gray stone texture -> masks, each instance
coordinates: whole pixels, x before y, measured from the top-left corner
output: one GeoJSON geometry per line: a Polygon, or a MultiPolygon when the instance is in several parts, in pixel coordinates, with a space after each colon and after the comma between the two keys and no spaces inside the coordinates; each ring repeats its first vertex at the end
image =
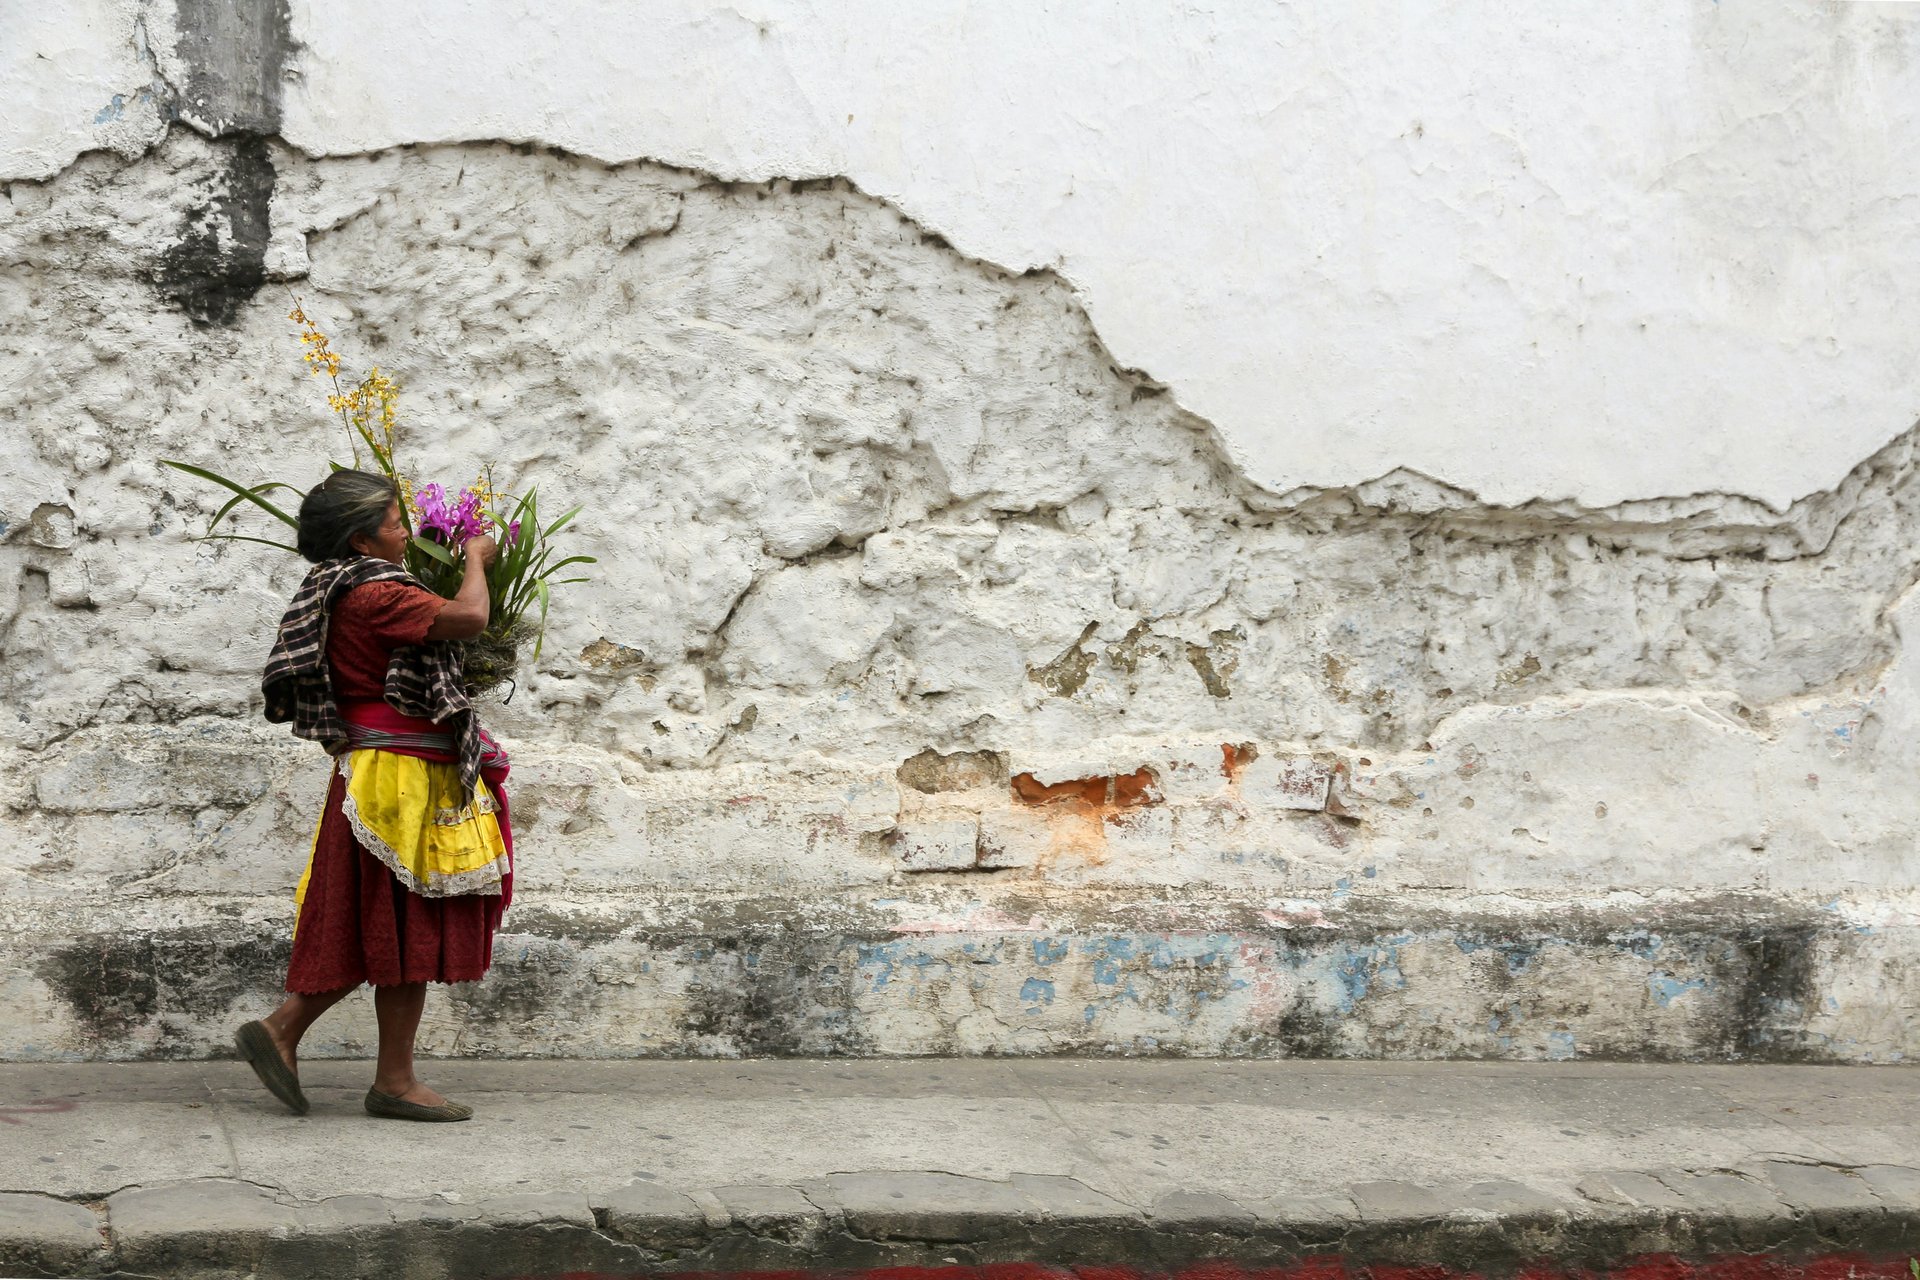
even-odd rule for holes
{"type": "Polygon", "coordinates": [[[1871,1187],[1885,1205],[1898,1210],[1920,1210],[1920,1169],[1896,1165],[1875,1164],[1859,1167],[1853,1171],[1871,1187]]]}
{"type": "MultiPolygon", "coordinates": [[[[1174,1266],[1206,1258],[1283,1262],[1330,1251],[1348,1258],[1497,1270],[1538,1259],[1850,1248],[1888,1252],[1920,1244],[1920,1169],[1899,1162],[1920,1134],[1920,1105],[1907,1070],[1446,1065],[935,1060],[888,1062],[427,1063],[431,1077],[479,1108],[470,1124],[427,1129],[368,1121],[357,1109],[364,1064],[306,1063],[313,1115],[295,1119],[273,1108],[240,1064],[59,1067],[66,1110],[15,1108],[0,1159],[0,1253],[14,1268],[311,1277],[781,1270],[1051,1259],[1174,1266]],[[107,1177],[131,1185],[91,1208],[87,1189],[107,1177]],[[1496,1102],[1505,1109],[1497,1139],[1480,1122],[1496,1102]],[[146,1132],[145,1143],[116,1147],[107,1134],[146,1132]]],[[[47,1068],[0,1066],[0,1098],[45,1097],[47,1068]]]]}
{"type": "Polygon", "coordinates": [[[668,1251],[687,1248],[703,1237],[706,1230],[706,1215],[685,1193],[636,1179],[600,1197],[609,1229],[619,1238],[655,1250],[668,1251]]]}
{"type": "Polygon", "coordinates": [[[1156,1199],[1148,1214],[1155,1229],[1171,1233],[1246,1234],[1255,1224],[1255,1214],[1243,1205],[1225,1196],[1206,1192],[1174,1191],[1156,1199]]]}
{"type": "Polygon", "coordinates": [[[1093,1189],[1078,1179],[1060,1175],[1013,1173],[1008,1181],[1029,1202],[1031,1219],[1052,1224],[1085,1223],[1113,1225],[1122,1222],[1139,1222],[1141,1213],[1128,1204],[1093,1189]]]}
{"type": "Polygon", "coordinates": [[[1396,1223],[1428,1221],[1446,1216],[1451,1207],[1443,1196],[1430,1188],[1398,1180],[1361,1181],[1348,1189],[1365,1221],[1372,1223],[1396,1223]]]}
{"type": "Polygon", "coordinates": [[[853,1234],[872,1238],[951,1242],[994,1237],[1025,1218],[1028,1203],[1012,1185],[942,1172],[902,1171],[829,1175],[818,1184],[853,1234]]]}
{"type": "Polygon", "coordinates": [[[1832,1239],[1855,1239],[1870,1232],[1890,1207],[1871,1185],[1854,1171],[1825,1164],[1778,1161],[1768,1161],[1752,1167],[1796,1214],[1802,1215],[1817,1233],[1832,1239]]]}
{"type": "Polygon", "coordinates": [[[115,1193],[106,1200],[108,1217],[119,1265],[131,1271],[160,1273],[203,1266],[257,1264],[272,1239],[292,1236],[301,1226],[300,1215],[268,1188],[226,1179],[201,1179],[169,1185],[141,1186],[115,1193]]]}
{"type": "Polygon", "coordinates": [[[105,1216],[88,1208],[42,1195],[0,1192],[0,1275],[77,1272],[98,1266],[106,1260],[105,1216]]]}

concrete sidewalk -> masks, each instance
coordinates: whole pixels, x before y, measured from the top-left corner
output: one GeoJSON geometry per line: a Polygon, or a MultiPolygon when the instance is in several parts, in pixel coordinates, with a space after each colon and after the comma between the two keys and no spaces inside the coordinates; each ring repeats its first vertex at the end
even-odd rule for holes
{"type": "Polygon", "coordinates": [[[1920,1073],[1908,1068],[1661,1066],[1562,1064],[927,1059],[923,1060],[437,1062],[426,1078],[479,1110],[469,1123],[431,1127],[372,1119],[361,1111],[369,1064],[318,1060],[302,1068],[312,1115],[285,1114],[238,1063],[0,1066],[0,1274],[491,1276],[1029,1261],[1122,1263],[1150,1270],[1212,1256],[1274,1263],[1331,1253],[1346,1261],[1440,1262],[1482,1272],[1533,1259],[1598,1266],[1645,1254],[1862,1252],[1881,1259],[1920,1249],[1920,1073]]]}

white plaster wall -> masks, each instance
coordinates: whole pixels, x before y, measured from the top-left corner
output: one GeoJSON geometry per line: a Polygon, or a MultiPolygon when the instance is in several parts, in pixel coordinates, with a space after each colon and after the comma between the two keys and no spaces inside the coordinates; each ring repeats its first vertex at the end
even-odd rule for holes
{"type": "MultiPolygon", "coordinates": [[[[284,136],[312,154],[350,154],[418,141],[538,140],[611,161],[647,157],[740,178],[846,175],[974,254],[1015,270],[1052,265],[1074,283],[1107,346],[1221,431],[1239,465],[1264,486],[1343,485],[1411,467],[1505,505],[1540,496],[1603,506],[1629,498],[1727,491],[1781,505],[1829,485],[1920,415],[1920,5],[1644,1],[1579,7],[1522,3],[1038,5],[1022,0],[673,0],[655,4],[341,0],[291,5],[298,54],[285,79],[284,136]]],[[[117,93],[130,103],[148,78],[137,29],[168,30],[170,6],[101,0],[54,8],[9,0],[8,110],[0,124],[0,174],[46,175],[92,145],[124,145],[133,124],[97,118],[117,93]]]]}
{"type": "Polygon", "coordinates": [[[2,54],[35,113],[10,116],[0,255],[0,1058],[203,1053],[271,983],[325,762],[256,718],[258,662],[301,565],[254,546],[192,543],[218,498],[158,458],[307,483],[341,450],[283,313],[297,289],[358,370],[376,361],[402,382],[406,455],[450,480],[482,461],[589,512],[574,534],[604,567],[561,599],[546,653],[489,721],[513,746],[526,873],[498,974],[435,1010],[435,1046],[521,1052],[1125,1051],[1899,1060],[1920,1052],[1914,850],[1920,839],[1920,691],[1913,668],[1920,484],[1899,312],[1910,290],[1901,17],[1860,8],[1633,12],[1546,19],[1320,18],[1267,41],[1239,9],[1090,19],[1034,9],[871,11],[590,11],[504,23],[447,8],[431,41],[387,11],[295,10],[285,75],[219,64],[236,8],[96,1],[20,26],[47,55],[2,54]],[[1506,367],[1488,355],[1533,342],[1543,315],[1580,335],[1506,367]],[[1341,483],[1421,464],[1484,492],[1411,476],[1275,494],[1314,476],[1341,483]],[[728,175],[846,171],[860,182],[739,182],[728,175]],[[1296,72],[1250,109],[1259,58],[1296,72]],[[1607,507],[1505,498],[1668,494],[1607,507]],[[1661,412],[1615,413],[1668,381],[1661,412]],[[119,114],[74,110],[111,85],[119,114]]]}
{"type": "Polygon", "coordinates": [[[1730,499],[1649,502],[1598,513],[1492,509],[1457,491],[1406,481],[1277,500],[1236,473],[1205,424],[1111,362],[1064,282],[980,265],[845,183],[740,185],[644,163],[614,167],[500,144],[415,147],[320,161],[178,131],[137,162],[93,154],[46,183],[13,183],[0,222],[0,433],[11,461],[0,496],[0,1057],[203,1052],[271,982],[325,761],[257,718],[259,661],[301,564],[258,546],[192,543],[219,496],[156,463],[179,455],[246,477],[309,481],[341,443],[297,357],[282,287],[299,289],[358,367],[376,360],[401,381],[405,457],[448,477],[491,457],[507,480],[586,507],[575,545],[602,558],[593,583],[562,594],[544,655],[487,721],[511,743],[524,874],[500,973],[437,1026],[502,1052],[1181,1051],[1902,1060],[1920,1050],[1906,1007],[1920,990],[1912,853],[1920,827],[1912,656],[1920,497],[1914,430],[1779,517],[1730,499]],[[175,287],[225,279],[231,258],[181,251],[261,172],[271,172],[270,283],[195,322],[175,287]]]}

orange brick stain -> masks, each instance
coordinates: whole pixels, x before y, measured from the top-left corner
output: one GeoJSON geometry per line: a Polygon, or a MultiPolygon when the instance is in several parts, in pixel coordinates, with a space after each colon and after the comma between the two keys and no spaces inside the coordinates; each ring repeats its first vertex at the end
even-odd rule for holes
{"type": "Polygon", "coordinates": [[[1258,749],[1254,744],[1248,743],[1222,744],[1223,761],[1222,774],[1231,783],[1237,782],[1242,770],[1258,756],[1258,749]]]}
{"type": "Polygon", "coordinates": [[[1042,783],[1031,773],[1014,774],[1010,783],[1015,800],[1038,809],[1047,819],[1050,835],[1048,858],[1075,856],[1100,865],[1107,859],[1107,824],[1126,821],[1132,813],[1164,802],[1152,769],[1144,767],[1127,774],[1097,776],[1054,783],[1042,783]]]}
{"type": "MultiPolygon", "coordinates": [[[[1062,855],[1075,856],[1097,864],[1105,863],[1108,851],[1107,827],[1129,821],[1142,811],[1165,803],[1157,774],[1150,765],[1126,773],[1092,776],[1049,783],[1042,782],[1031,772],[1014,774],[1010,781],[1013,799],[1042,813],[1050,829],[1049,859],[1062,855]]],[[[1258,756],[1258,748],[1250,743],[1222,744],[1221,775],[1231,784],[1237,784],[1241,771],[1258,756]]]]}

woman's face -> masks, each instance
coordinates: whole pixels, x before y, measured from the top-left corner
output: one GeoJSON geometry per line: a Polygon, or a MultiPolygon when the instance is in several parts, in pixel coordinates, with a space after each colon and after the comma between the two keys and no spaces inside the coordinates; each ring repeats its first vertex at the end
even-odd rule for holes
{"type": "Polygon", "coordinates": [[[383,523],[374,535],[356,534],[351,540],[352,545],[364,554],[398,564],[402,563],[407,539],[407,533],[397,501],[389,504],[383,523]]]}

